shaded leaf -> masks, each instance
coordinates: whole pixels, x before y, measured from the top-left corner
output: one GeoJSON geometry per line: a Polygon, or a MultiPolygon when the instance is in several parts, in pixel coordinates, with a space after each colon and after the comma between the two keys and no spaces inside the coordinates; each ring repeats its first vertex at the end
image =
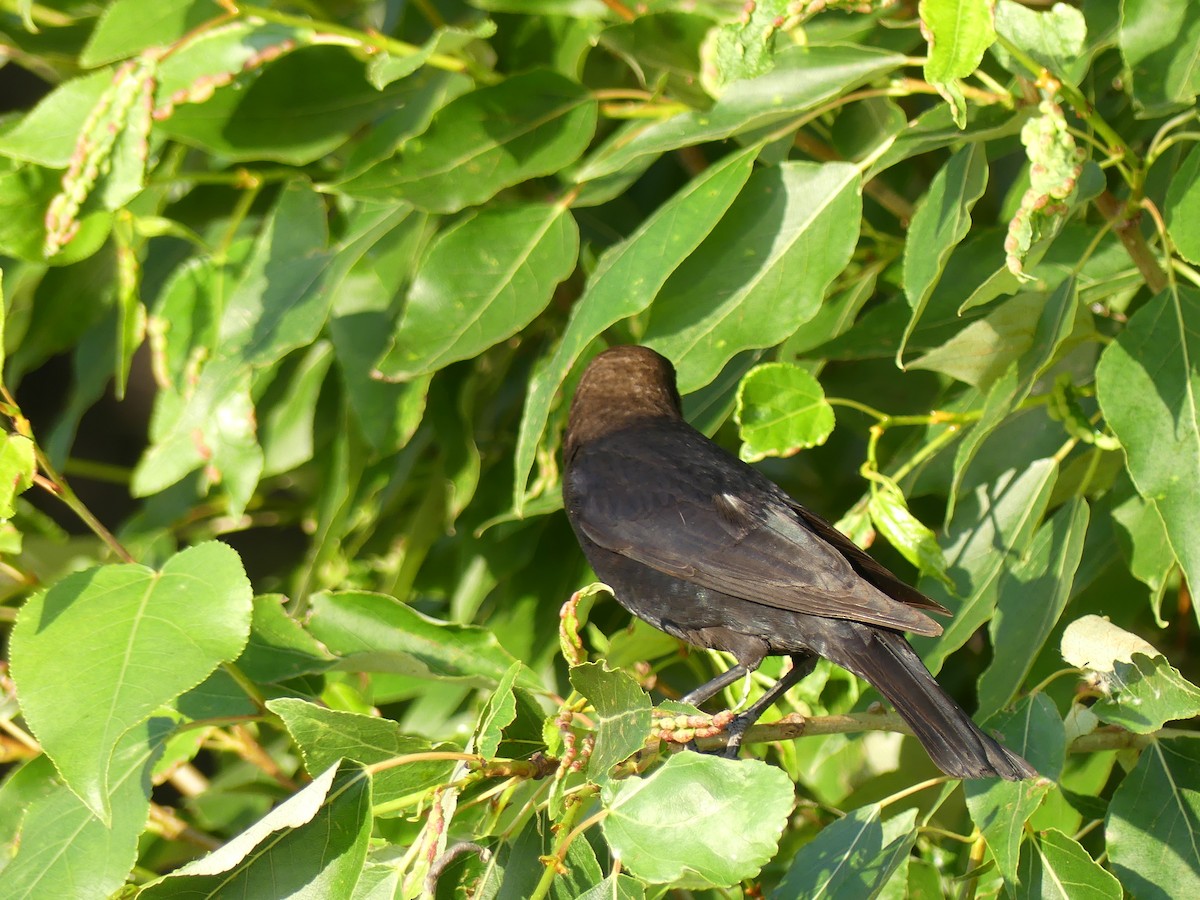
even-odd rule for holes
{"type": "Polygon", "coordinates": [[[1170,542],[1190,583],[1200,584],[1200,509],[1195,502],[1195,485],[1200,482],[1200,308],[1200,290],[1180,285],[1162,292],[1131,317],[1127,325],[1102,354],[1096,369],[1097,396],[1105,416],[1126,451],[1129,474],[1142,497],[1155,503],[1163,519],[1170,542]]]}
{"type": "Polygon", "coordinates": [[[1041,311],[1030,351],[1019,359],[988,390],[980,418],[962,440],[955,453],[953,481],[951,485],[947,516],[952,514],[967,469],[983,443],[1015,408],[1029,396],[1037,380],[1054,361],[1061,346],[1074,330],[1081,311],[1078,301],[1076,279],[1070,276],[1055,289],[1041,311]]]}
{"type": "Polygon", "coordinates": [[[771,896],[773,900],[803,897],[840,898],[851,900],[876,896],[909,855],[916,840],[916,810],[909,809],[882,823],[878,804],[868,804],[855,809],[826,827],[794,857],[785,876],[771,896]]]}
{"type": "MultiPolygon", "coordinates": [[[[1013,782],[990,779],[964,782],[966,802],[972,819],[983,835],[1006,885],[1011,890],[1015,887],[1021,846],[1025,833],[1025,824],[1037,809],[1053,785],[1043,780],[1013,782]]],[[[989,724],[998,725],[1005,745],[1024,756],[1038,772],[1050,778],[1056,778],[1061,770],[1066,748],[1062,722],[1052,702],[1040,692],[1023,700],[1014,713],[995,718],[989,724]]]]}
{"type": "Polygon", "coordinates": [[[249,897],[262,896],[349,897],[365,861],[372,820],[370,780],[359,765],[346,762],[333,766],[241,834],[222,847],[142,889],[138,898],[206,898],[225,893],[249,897]]]}
{"type": "Polygon", "coordinates": [[[166,733],[174,723],[164,719],[150,719],[122,735],[113,751],[107,780],[111,815],[106,823],[59,780],[50,759],[46,755],[30,762],[6,782],[0,799],[11,800],[15,788],[40,782],[38,793],[23,807],[15,857],[7,861],[0,876],[6,897],[12,900],[52,897],[67,900],[87,900],[119,890],[137,860],[139,836],[145,827],[150,805],[150,769],[161,752],[166,733]]]}
{"type": "MultiPolygon", "coordinates": [[[[398,723],[380,717],[329,709],[299,699],[282,698],[266,702],[268,708],[281,718],[303,756],[305,769],[314,779],[342,760],[352,760],[366,765],[383,762],[405,755],[430,751],[434,746],[426,739],[402,733],[398,723]]],[[[457,763],[452,760],[413,761],[386,769],[371,775],[372,803],[378,806],[444,784],[457,763]]]]}
{"type": "Polygon", "coordinates": [[[611,671],[604,663],[588,663],[571,668],[570,677],[573,687],[591,702],[596,712],[595,746],[589,761],[589,773],[598,781],[606,778],[611,767],[643,748],[650,732],[652,704],[645,691],[628,675],[619,671],[611,671]]]}
{"type": "Polygon", "coordinates": [[[1148,734],[1158,730],[1168,721],[1179,719],[1189,719],[1200,714],[1200,689],[1188,681],[1160,654],[1149,655],[1135,651],[1130,662],[1114,660],[1112,673],[1104,679],[1113,696],[1099,701],[1090,708],[1103,721],[1124,727],[1136,733],[1148,734]]]}
{"type": "Polygon", "coordinates": [[[1200,68],[1195,63],[1200,50],[1200,4],[1193,0],[1125,0],[1121,6],[1119,45],[1131,78],[1132,93],[1136,105],[1144,116],[1159,115],[1193,102],[1200,89],[1200,68]]]}
{"type": "Polygon", "coordinates": [[[1057,465],[1051,458],[1033,461],[1023,472],[1011,471],[990,484],[983,485],[964,498],[948,528],[943,548],[948,564],[948,573],[958,588],[953,594],[936,580],[923,579],[919,586],[922,591],[954,612],[954,618],[944,625],[944,633],[936,638],[915,637],[910,640],[920,651],[927,665],[935,674],[949,654],[963,645],[992,616],[1000,578],[1007,560],[1023,554],[1033,537],[1048,503],[1057,474],[1057,465]]]}
{"type": "Polygon", "coordinates": [[[1194,740],[1155,740],[1142,751],[1137,764],[1116,789],[1109,806],[1104,829],[1110,864],[1128,893],[1145,900],[1167,900],[1196,895],[1200,888],[1200,748],[1194,740]]]}
{"type": "Polygon", "coordinates": [[[979,144],[974,142],[956,151],[934,177],[928,191],[918,204],[909,227],[904,247],[903,268],[903,282],[906,298],[913,312],[897,350],[897,364],[901,365],[905,347],[922,314],[936,284],[943,272],[951,251],[960,243],[970,229],[972,208],[987,187],[988,173],[985,149],[979,144]]]}
{"type": "Polygon", "coordinates": [[[1015,894],[1016,900],[1056,900],[1119,900],[1123,895],[1120,883],[1113,875],[1092,859],[1079,843],[1057,829],[1049,829],[1023,845],[1019,873],[1020,884],[1015,894]]]}
{"type": "Polygon", "coordinates": [[[1075,498],[1062,507],[1040,527],[1024,554],[1006,565],[998,581],[996,610],[989,626],[993,651],[993,662],[980,677],[978,687],[979,716],[986,718],[1004,707],[1019,690],[1072,595],[1073,580],[1081,558],[1090,516],[1089,507],[1083,499],[1075,498]]]}
{"type": "MultiPolygon", "coordinates": [[[[343,144],[362,124],[390,111],[408,98],[411,89],[402,81],[378,91],[364,78],[364,63],[340,46],[299,46],[258,69],[252,68],[291,48],[290,41],[302,38],[302,29],[282,29],[297,36],[280,38],[278,27],[265,24],[237,38],[232,45],[235,57],[249,51],[251,72],[230,80],[225,63],[217,56],[220,73],[214,76],[218,86],[209,97],[204,72],[213,62],[204,43],[198,42],[187,47],[189,68],[180,70],[178,97],[169,116],[157,123],[156,130],[184,143],[234,161],[267,159],[300,166],[317,160],[343,144]]],[[[160,102],[172,99],[165,82],[160,85],[160,102]]]]}
{"type": "MultiPolygon", "coordinates": [[[[493,634],[485,629],[434,620],[386,595],[352,591],[337,593],[322,592],[311,597],[311,615],[307,626],[311,633],[342,658],[339,668],[355,671],[387,672],[436,679],[458,679],[482,686],[495,686],[504,676],[515,660],[500,645],[493,634]]],[[[540,685],[527,671],[521,681],[535,690],[540,685]]]]}

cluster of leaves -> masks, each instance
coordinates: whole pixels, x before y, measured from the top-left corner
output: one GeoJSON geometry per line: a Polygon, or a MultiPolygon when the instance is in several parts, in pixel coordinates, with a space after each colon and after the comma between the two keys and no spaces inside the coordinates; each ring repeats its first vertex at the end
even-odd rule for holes
{"type": "Polygon", "coordinates": [[[4,278],[4,432],[0,450],[0,609],[8,642],[0,741],[10,769],[0,788],[0,883],[5,897],[197,896],[641,898],[685,888],[700,896],[1122,896],[1200,896],[1200,742],[1178,721],[1200,714],[1188,587],[1200,580],[1200,343],[1200,169],[1195,0],[1096,0],[1033,10],[1010,0],[926,0],[918,4],[703,0],[486,0],[238,2],[207,0],[60,0],[0,7],[3,57],[46,82],[41,101],[0,121],[0,249],[4,278]],[[747,740],[742,760],[660,752],[658,738],[714,740],[699,711],[649,695],[677,696],[729,661],[682,649],[590,591],[558,611],[588,576],[560,511],[558,452],[565,402],[585,361],[610,342],[648,343],[676,362],[687,415],[866,545],[956,613],[940,637],[915,642],[942,682],[1045,776],[1035,783],[959,783],[940,776],[859,681],[823,663],[747,740]],[[80,456],[88,433],[107,433],[150,395],[147,431],[130,468],[80,456]],[[47,419],[34,414],[45,369],[67,359],[72,385],[47,419]],[[115,482],[126,502],[101,508],[85,499],[96,483],[115,482]],[[61,501],[73,516],[70,532],[44,511],[61,501]]]}

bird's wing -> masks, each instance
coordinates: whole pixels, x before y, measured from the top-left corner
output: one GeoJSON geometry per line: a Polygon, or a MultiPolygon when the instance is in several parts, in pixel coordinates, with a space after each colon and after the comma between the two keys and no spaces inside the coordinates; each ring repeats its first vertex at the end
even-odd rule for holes
{"type": "Polygon", "coordinates": [[[669,445],[660,453],[645,453],[646,445],[589,448],[580,470],[587,481],[578,492],[577,526],[597,545],[685,581],[765,605],[813,615],[849,619],[927,635],[938,635],[942,629],[920,610],[877,589],[857,573],[837,540],[812,529],[796,512],[787,496],[751,469],[730,468],[736,462],[702,438],[684,447],[669,445]],[[639,475],[633,485],[628,477],[631,471],[639,475]]]}

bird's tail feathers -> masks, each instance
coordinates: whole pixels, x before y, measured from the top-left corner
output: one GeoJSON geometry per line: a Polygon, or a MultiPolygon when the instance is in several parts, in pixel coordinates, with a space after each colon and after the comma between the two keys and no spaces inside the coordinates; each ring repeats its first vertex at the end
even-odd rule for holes
{"type": "Polygon", "coordinates": [[[997,777],[1014,781],[1036,777],[1037,773],[1022,757],[1004,747],[980,730],[961,707],[940,687],[914,650],[900,634],[871,628],[870,638],[844,647],[848,658],[835,661],[869,682],[887,698],[909,725],[936,765],[946,773],[959,778],[997,777]]]}

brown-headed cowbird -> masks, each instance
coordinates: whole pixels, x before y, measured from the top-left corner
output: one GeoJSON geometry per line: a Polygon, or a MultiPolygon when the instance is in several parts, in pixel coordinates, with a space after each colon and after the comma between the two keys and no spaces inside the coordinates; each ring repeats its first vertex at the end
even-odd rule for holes
{"type": "Polygon", "coordinates": [[[757,667],[767,655],[789,655],[794,666],[776,685],[730,723],[727,753],[734,756],[745,731],[779,696],[808,673],[819,655],[867,680],[895,706],[935,762],[945,773],[962,778],[999,777],[1015,781],[1037,775],[1027,762],[983,733],[939,686],[900,632],[937,635],[942,628],[925,614],[949,612],[895,576],[821,518],[804,508],[768,479],[697,432],[683,418],[672,364],[644,346],[621,346],[603,352],[589,364],[574,395],[564,445],[563,493],[567,515],[590,564],[627,610],[661,630],[691,644],[731,652],[739,664],[683,698],[697,705],[757,667]]]}

